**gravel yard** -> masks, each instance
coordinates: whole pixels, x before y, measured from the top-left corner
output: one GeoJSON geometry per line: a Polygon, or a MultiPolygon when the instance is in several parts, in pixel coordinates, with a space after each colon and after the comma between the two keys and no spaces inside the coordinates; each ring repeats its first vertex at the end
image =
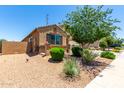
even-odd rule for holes
{"type": "MultiPolygon", "coordinates": [[[[71,81],[65,80],[62,76],[63,62],[57,63],[52,63],[48,61],[50,57],[51,56],[41,57],[41,55],[37,55],[37,56],[30,57],[25,54],[16,54],[14,55],[4,55],[0,56],[0,87],[16,87],[21,88],[19,87],[28,88],[34,87],[38,88],[42,87],[42,88],[46,87],[47,88],[58,88],[56,87],[63,88],[72,88],[70,87],[78,88],[82,88],[86,86],[98,73],[107,65],[111,63],[111,60],[104,59],[104,60],[100,58],[103,62],[103,63],[107,63],[105,65],[101,66],[96,66],[98,65],[92,66],[86,66],[84,64],[82,68],[81,66],[80,78],[74,81],[69,82],[71,81]],[[27,62],[26,59],[29,59],[27,62]]],[[[97,60],[99,59],[98,57],[97,60]]]]}

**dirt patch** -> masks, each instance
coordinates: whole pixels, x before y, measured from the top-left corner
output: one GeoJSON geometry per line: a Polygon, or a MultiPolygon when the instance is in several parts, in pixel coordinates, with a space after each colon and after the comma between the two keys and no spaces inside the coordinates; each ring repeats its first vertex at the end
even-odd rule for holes
{"type": "MultiPolygon", "coordinates": [[[[4,55],[0,56],[0,87],[16,87],[21,88],[19,87],[28,88],[26,87],[31,88],[33,87],[38,88],[82,88],[84,87],[102,71],[106,66],[112,62],[112,60],[107,59],[98,57],[93,63],[92,66],[88,66],[84,64],[80,65],[80,70],[81,68],[80,74],[81,75],[72,79],[71,78],[63,77],[63,67],[64,63],[63,62],[57,63],[48,62],[48,61],[50,58],[50,56],[43,57],[40,55],[30,57],[24,54],[19,54],[17,55],[4,55]],[[28,58],[28,62],[27,60],[28,58]]],[[[78,59],[77,59],[80,64],[81,59],[79,57],[78,59]]]]}
{"type": "Polygon", "coordinates": [[[102,57],[97,57],[94,61],[93,63],[92,61],[92,63],[88,65],[84,64],[82,64],[82,62],[81,58],[77,58],[78,62],[79,62],[80,70],[80,75],[76,77],[73,78],[67,77],[63,74],[61,74],[61,78],[67,83],[72,83],[76,85],[76,83],[82,84],[82,86],[77,86],[80,87],[84,87],[90,82],[98,75],[99,75],[99,74],[105,67],[109,65],[112,61],[111,59],[101,58],[102,57]]]}

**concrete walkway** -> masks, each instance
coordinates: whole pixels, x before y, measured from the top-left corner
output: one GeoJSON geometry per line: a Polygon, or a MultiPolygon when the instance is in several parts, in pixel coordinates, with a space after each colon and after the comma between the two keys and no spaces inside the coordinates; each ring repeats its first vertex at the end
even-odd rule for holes
{"type": "Polygon", "coordinates": [[[110,65],[99,74],[99,76],[98,76],[85,87],[86,88],[123,88],[124,86],[124,50],[110,65]]]}

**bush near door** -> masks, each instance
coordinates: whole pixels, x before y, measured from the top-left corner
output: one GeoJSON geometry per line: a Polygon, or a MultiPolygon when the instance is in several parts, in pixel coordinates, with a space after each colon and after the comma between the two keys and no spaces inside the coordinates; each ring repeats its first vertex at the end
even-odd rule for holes
{"type": "Polygon", "coordinates": [[[63,48],[55,47],[53,48],[51,48],[50,51],[51,56],[53,61],[62,61],[64,56],[64,49],[63,48]]]}

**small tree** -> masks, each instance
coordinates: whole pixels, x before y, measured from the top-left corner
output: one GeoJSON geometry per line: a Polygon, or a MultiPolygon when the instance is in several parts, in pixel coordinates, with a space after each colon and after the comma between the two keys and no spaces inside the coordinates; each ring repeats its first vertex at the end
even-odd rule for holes
{"type": "Polygon", "coordinates": [[[95,8],[94,8],[90,6],[85,6],[82,8],[77,8],[77,10],[75,11],[73,11],[69,14],[68,14],[66,18],[67,18],[63,23],[66,30],[71,36],[73,40],[81,44],[82,46],[82,47],[86,44],[90,44],[95,42],[95,41],[99,40],[104,37],[108,36],[116,30],[120,28],[113,23],[115,23],[119,22],[118,20],[111,17],[112,11],[112,9],[102,10],[103,6],[99,6],[95,8]]]}
{"type": "Polygon", "coordinates": [[[114,37],[110,36],[108,36],[107,38],[106,36],[106,41],[108,45],[109,46],[113,44],[114,42],[114,37]]]}
{"type": "Polygon", "coordinates": [[[120,46],[123,44],[124,40],[123,38],[116,38],[115,40],[115,44],[118,44],[120,46]]]}
{"type": "Polygon", "coordinates": [[[110,36],[102,38],[100,41],[99,45],[104,51],[106,47],[107,48],[108,48],[109,51],[109,47],[113,44],[114,44],[115,40],[114,36],[110,35],[110,36]]]}
{"type": "Polygon", "coordinates": [[[109,51],[109,47],[113,44],[114,44],[115,40],[114,36],[107,36],[109,37],[105,37],[105,42],[106,40],[108,49],[109,51]]]}
{"type": "Polygon", "coordinates": [[[105,38],[101,40],[100,41],[99,46],[101,47],[104,52],[105,48],[107,48],[108,46],[108,45],[105,39],[105,38]]]}

